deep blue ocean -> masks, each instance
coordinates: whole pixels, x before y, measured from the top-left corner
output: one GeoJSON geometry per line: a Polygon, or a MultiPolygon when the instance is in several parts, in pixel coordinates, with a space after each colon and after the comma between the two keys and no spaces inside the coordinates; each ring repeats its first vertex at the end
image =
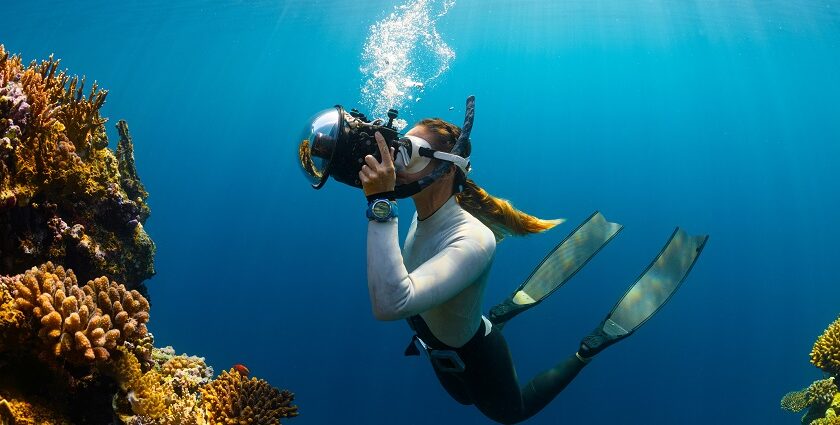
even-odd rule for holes
{"type": "MultiPolygon", "coordinates": [[[[458,0],[436,23],[437,33],[456,56],[403,117],[410,122],[433,115],[461,124],[465,96],[476,95],[472,178],[490,192],[539,217],[568,219],[567,223],[545,234],[506,239],[498,246],[485,300],[487,309],[515,289],[553,246],[596,209],[626,229],[571,281],[542,305],[514,319],[505,331],[522,381],[570,354],[651,261],[676,225],[711,237],[694,270],[668,305],[636,334],[600,355],[530,424],[796,424],[799,416],[779,409],[779,398],[821,376],[807,359],[814,340],[840,312],[838,191],[840,152],[840,2],[799,0],[615,1],[458,0]]],[[[490,424],[475,408],[458,405],[440,387],[427,361],[401,355],[412,333],[404,322],[379,322],[372,316],[365,278],[366,203],[361,191],[330,180],[320,192],[311,189],[295,163],[299,133],[313,113],[336,104],[361,108],[362,52],[371,26],[390,15],[397,3],[386,1],[3,1],[0,42],[27,62],[54,53],[72,73],[88,76],[110,91],[103,109],[113,147],[118,139],[113,124],[125,118],[134,138],[137,169],[149,192],[152,215],[145,227],[157,245],[156,275],[147,282],[153,303],[150,327],[158,345],[205,357],[218,372],[240,362],[276,386],[294,391],[301,414],[289,424],[490,424]]],[[[402,237],[413,213],[412,201],[400,201],[402,237]]]]}

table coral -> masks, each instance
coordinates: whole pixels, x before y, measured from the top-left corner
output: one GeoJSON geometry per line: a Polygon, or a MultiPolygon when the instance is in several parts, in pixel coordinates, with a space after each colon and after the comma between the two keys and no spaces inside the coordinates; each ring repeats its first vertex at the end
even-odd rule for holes
{"type": "Polygon", "coordinates": [[[94,83],[85,95],[85,78],[72,77],[65,71],[57,71],[60,61],[52,59],[24,66],[19,56],[9,55],[0,44],[0,274],[15,274],[49,260],[73,269],[82,281],[104,276],[144,292],[142,282],[154,274],[153,261],[155,247],[142,225],[148,217],[147,193],[140,182],[134,165],[133,146],[126,124],[122,121],[117,126],[120,137],[116,155],[109,149],[104,124],[106,120],[98,113],[108,94],[94,83]]]}
{"type": "Polygon", "coordinates": [[[290,403],[295,399],[291,392],[272,387],[266,381],[255,378],[249,379],[232,369],[228,371],[223,371],[220,376],[210,383],[201,388],[202,401],[207,414],[208,422],[212,424],[237,424],[270,425],[280,424],[282,418],[298,416],[298,407],[290,403]]]}
{"type": "Polygon", "coordinates": [[[793,391],[786,394],[781,401],[781,407],[786,410],[793,412],[800,412],[811,404],[808,397],[808,389],[797,391],[793,391]]]}
{"type": "Polygon", "coordinates": [[[840,375],[840,317],[832,323],[831,323],[821,336],[817,339],[810,354],[811,361],[815,366],[832,375],[840,375]]]}
{"type": "Polygon", "coordinates": [[[95,279],[80,287],[73,272],[48,262],[40,267],[28,270],[23,274],[10,277],[0,277],[6,286],[11,288],[17,308],[30,318],[38,328],[38,336],[47,348],[47,354],[79,365],[97,360],[107,360],[113,350],[126,341],[135,341],[147,335],[146,323],[149,318],[149,305],[145,298],[135,290],[128,291],[125,287],[103,277],[95,279]]]}

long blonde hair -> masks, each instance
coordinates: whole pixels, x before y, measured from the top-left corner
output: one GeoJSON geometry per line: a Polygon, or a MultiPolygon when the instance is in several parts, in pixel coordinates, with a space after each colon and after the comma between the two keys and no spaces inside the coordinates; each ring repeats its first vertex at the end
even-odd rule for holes
{"type": "MultiPolygon", "coordinates": [[[[542,232],[550,229],[563,222],[562,219],[545,220],[528,214],[515,208],[509,201],[491,195],[472,180],[467,177],[458,169],[455,181],[456,200],[460,206],[478,219],[494,232],[497,242],[501,241],[506,235],[519,236],[542,232]]],[[[439,139],[431,142],[445,146],[447,151],[451,150],[461,133],[460,128],[439,118],[432,118],[419,121],[416,125],[421,126],[433,133],[439,139]]],[[[463,156],[469,156],[471,148],[468,144],[463,156]]]]}

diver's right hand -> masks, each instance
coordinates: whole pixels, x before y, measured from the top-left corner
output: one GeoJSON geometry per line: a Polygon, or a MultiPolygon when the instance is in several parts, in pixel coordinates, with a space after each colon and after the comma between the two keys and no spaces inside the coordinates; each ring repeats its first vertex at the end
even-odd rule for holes
{"type": "Polygon", "coordinates": [[[383,136],[379,132],[375,132],[375,137],[383,161],[377,161],[373,155],[367,155],[364,159],[365,163],[359,173],[359,177],[363,187],[366,196],[382,193],[394,191],[396,183],[396,175],[394,163],[394,148],[389,149],[383,136]]]}

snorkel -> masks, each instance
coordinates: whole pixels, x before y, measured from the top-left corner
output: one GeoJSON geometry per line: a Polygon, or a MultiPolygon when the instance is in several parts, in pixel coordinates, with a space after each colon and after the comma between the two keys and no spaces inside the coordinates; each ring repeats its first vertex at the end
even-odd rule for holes
{"type": "Polygon", "coordinates": [[[432,149],[427,141],[415,136],[401,136],[392,123],[399,113],[394,109],[389,110],[387,124],[382,118],[371,121],[362,113],[354,109],[349,112],[339,105],[316,114],[304,130],[298,149],[299,165],[314,189],[321,189],[331,175],[336,180],[351,186],[361,188],[361,183],[358,178],[365,156],[372,155],[381,160],[374,134],[380,132],[388,146],[395,149],[395,166],[408,170],[421,170],[424,166],[422,159],[437,159],[442,160],[430,174],[414,182],[396,186],[394,197],[399,198],[410,197],[427,187],[446,174],[452,164],[456,165],[465,176],[471,169],[470,160],[463,155],[469,151],[470,137],[474,116],[474,96],[469,96],[466,101],[464,124],[459,137],[449,153],[432,149]]]}

